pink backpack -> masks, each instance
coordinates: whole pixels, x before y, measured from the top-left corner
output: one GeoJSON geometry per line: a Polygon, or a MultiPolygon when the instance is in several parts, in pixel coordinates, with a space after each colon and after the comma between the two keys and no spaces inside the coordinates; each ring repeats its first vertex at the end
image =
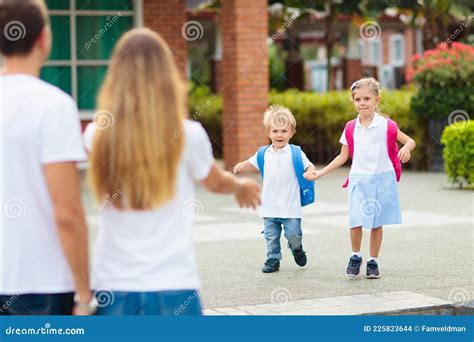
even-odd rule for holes
{"type": "MultiPolygon", "coordinates": [[[[396,175],[397,182],[399,182],[401,175],[401,163],[398,157],[398,151],[397,138],[398,128],[396,122],[392,120],[387,118],[388,123],[387,130],[387,148],[388,154],[394,168],[396,175]]],[[[354,149],[354,140],[353,136],[356,122],[357,119],[354,119],[346,123],[345,130],[345,135],[348,145],[350,157],[352,160],[354,149]]],[[[343,188],[347,188],[349,181],[348,177],[343,185],[343,188]]]]}

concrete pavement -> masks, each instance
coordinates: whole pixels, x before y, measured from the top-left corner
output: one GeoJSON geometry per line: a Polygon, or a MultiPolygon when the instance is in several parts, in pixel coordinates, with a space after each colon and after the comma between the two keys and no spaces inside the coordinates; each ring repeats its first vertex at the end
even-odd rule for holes
{"type": "MultiPolygon", "coordinates": [[[[190,213],[196,216],[196,246],[202,285],[201,293],[204,305],[207,309],[275,303],[281,291],[290,302],[362,294],[375,294],[402,291],[463,303],[474,299],[474,241],[473,232],[474,192],[456,189],[449,186],[446,176],[440,173],[422,173],[404,172],[399,184],[403,225],[385,227],[379,265],[383,278],[376,280],[359,279],[350,281],[345,275],[345,270],[350,253],[350,242],[348,233],[347,192],[342,186],[349,170],[342,168],[316,182],[316,204],[303,209],[303,244],[308,256],[308,263],[303,269],[296,265],[289,250],[285,247],[280,271],[272,274],[263,274],[260,269],[266,257],[266,251],[262,221],[254,211],[238,209],[232,197],[210,194],[199,186],[197,190],[197,200],[190,213]]],[[[90,194],[85,186],[84,198],[93,236],[98,228],[90,194]]],[[[362,249],[364,260],[368,255],[368,234],[364,234],[362,249]]],[[[282,238],[282,247],[287,245],[282,238]]]]}

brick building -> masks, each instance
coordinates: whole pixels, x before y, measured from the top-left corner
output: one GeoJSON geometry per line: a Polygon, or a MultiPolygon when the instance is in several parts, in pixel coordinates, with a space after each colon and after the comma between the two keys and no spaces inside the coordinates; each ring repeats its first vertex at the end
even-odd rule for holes
{"type": "MultiPolygon", "coordinates": [[[[95,112],[95,101],[97,92],[104,77],[113,47],[121,35],[131,28],[145,26],[157,31],[170,45],[177,64],[185,76],[188,69],[188,43],[200,38],[204,32],[202,25],[191,18],[192,6],[200,1],[170,0],[47,0],[54,40],[52,53],[41,73],[42,78],[58,86],[70,94],[77,101],[83,126],[92,119],[95,112]]],[[[261,123],[261,116],[268,103],[268,56],[265,44],[268,28],[267,0],[231,0],[222,2],[220,13],[220,33],[222,37],[221,49],[223,58],[219,64],[221,69],[222,93],[224,100],[223,127],[224,159],[227,168],[253,153],[258,146],[266,141],[261,123]]]]}

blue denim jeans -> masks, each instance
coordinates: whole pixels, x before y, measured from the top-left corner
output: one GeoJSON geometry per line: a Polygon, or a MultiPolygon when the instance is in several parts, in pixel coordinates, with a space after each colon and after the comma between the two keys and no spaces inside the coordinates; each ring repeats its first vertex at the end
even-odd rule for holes
{"type": "Polygon", "coordinates": [[[33,294],[11,295],[0,295],[0,316],[5,315],[71,315],[74,305],[74,293],[59,293],[57,294],[33,294]]]}
{"type": "Polygon", "coordinates": [[[122,292],[117,291],[111,292],[103,291],[99,291],[95,294],[99,304],[97,315],[165,315],[169,316],[188,315],[202,315],[202,309],[198,293],[194,290],[178,290],[176,291],[140,292],[122,292]]]}
{"type": "Polygon", "coordinates": [[[270,258],[282,259],[280,239],[282,228],[284,229],[284,235],[288,242],[288,246],[292,251],[302,247],[302,241],[301,218],[264,218],[264,225],[265,227],[264,232],[267,245],[267,257],[270,258]]]}

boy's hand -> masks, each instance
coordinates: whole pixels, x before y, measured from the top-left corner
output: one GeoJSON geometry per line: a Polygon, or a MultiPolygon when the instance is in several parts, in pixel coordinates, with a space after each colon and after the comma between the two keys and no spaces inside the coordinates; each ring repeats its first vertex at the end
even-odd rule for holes
{"type": "Polygon", "coordinates": [[[398,158],[402,161],[400,162],[405,163],[409,161],[411,157],[411,153],[409,149],[405,146],[401,148],[398,153],[398,158]]]}
{"type": "Polygon", "coordinates": [[[237,164],[236,164],[233,170],[233,173],[236,174],[242,171],[242,170],[244,166],[245,162],[241,162],[237,164]]]}
{"type": "Polygon", "coordinates": [[[235,192],[235,196],[238,203],[240,207],[249,207],[254,209],[261,204],[260,195],[260,188],[259,184],[255,181],[249,178],[243,178],[239,179],[237,188],[235,192]]]}
{"type": "Polygon", "coordinates": [[[304,178],[311,181],[314,181],[321,177],[323,174],[319,171],[306,171],[303,175],[304,178]]]}

